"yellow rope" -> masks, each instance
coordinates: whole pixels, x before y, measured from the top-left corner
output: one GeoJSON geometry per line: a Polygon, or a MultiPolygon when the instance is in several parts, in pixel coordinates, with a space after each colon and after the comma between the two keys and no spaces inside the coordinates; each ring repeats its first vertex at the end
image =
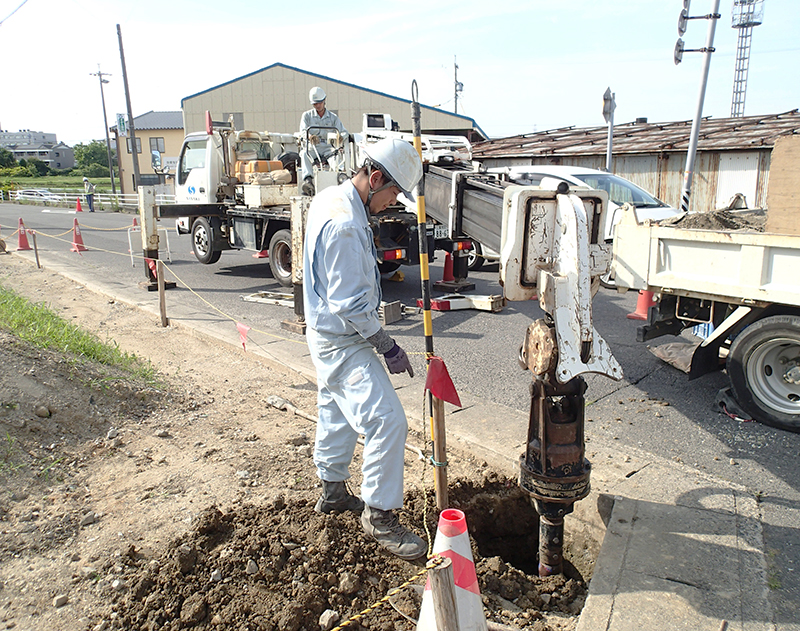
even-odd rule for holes
{"type": "Polygon", "coordinates": [[[424,575],[430,570],[426,567],[401,585],[391,590],[383,597],[378,601],[369,607],[357,614],[356,614],[340,625],[339,625],[330,631],[337,631],[346,627],[358,621],[382,605],[388,602],[390,598],[409,585],[424,575]]]}

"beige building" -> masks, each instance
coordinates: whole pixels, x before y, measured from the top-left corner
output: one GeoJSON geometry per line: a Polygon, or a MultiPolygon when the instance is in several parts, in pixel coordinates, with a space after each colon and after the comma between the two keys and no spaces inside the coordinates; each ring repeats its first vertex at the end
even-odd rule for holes
{"type": "MultiPolygon", "coordinates": [[[[136,138],[136,152],[138,157],[140,177],[140,185],[148,186],[167,185],[163,192],[172,192],[174,187],[172,178],[166,179],[164,175],[155,171],[152,165],[152,152],[158,152],[162,166],[168,168],[169,173],[174,175],[184,135],[182,113],[178,111],[151,111],[134,118],[134,130],[136,138]]],[[[134,186],[133,153],[130,135],[120,136],[118,128],[114,126],[111,130],[115,137],[121,189],[120,193],[131,194],[137,192],[134,186]]]]}
{"type": "MultiPolygon", "coordinates": [[[[363,113],[388,113],[399,125],[401,131],[412,131],[410,101],[282,64],[278,63],[182,99],[183,123],[186,133],[205,130],[205,112],[209,111],[214,121],[227,121],[232,114],[235,128],[285,133],[298,132],[301,114],[310,108],[308,95],[311,87],[318,86],[326,91],[328,108],[337,114],[347,130],[353,133],[361,131],[363,113]]],[[[421,106],[421,124],[423,133],[462,134],[474,142],[488,138],[473,119],[432,107],[421,106]]]]}

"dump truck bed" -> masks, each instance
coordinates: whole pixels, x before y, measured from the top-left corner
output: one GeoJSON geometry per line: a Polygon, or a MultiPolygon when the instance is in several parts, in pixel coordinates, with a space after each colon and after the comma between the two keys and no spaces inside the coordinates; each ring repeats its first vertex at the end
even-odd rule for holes
{"type": "Polygon", "coordinates": [[[634,209],[626,209],[623,218],[617,226],[615,235],[613,268],[617,287],[714,300],[731,304],[752,305],[783,304],[800,307],[800,236],[753,232],[734,232],[722,230],[702,230],[638,223],[634,209]]]}

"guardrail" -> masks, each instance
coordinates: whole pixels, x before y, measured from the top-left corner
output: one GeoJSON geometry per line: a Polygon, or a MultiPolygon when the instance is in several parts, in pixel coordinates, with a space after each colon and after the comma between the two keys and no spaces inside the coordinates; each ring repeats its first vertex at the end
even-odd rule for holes
{"type": "MultiPolygon", "coordinates": [[[[34,204],[48,206],[70,207],[78,205],[76,201],[80,200],[83,211],[88,211],[88,204],[83,190],[59,189],[22,189],[9,192],[9,201],[14,201],[23,204],[34,204]]],[[[138,206],[138,194],[130,194],[94,193],[94,207],[99,210],[136,210],[138,206]]],[[[175,195],[159,194],[156,198],[156,204],[163,205],[175,203],[175,195]]]]}

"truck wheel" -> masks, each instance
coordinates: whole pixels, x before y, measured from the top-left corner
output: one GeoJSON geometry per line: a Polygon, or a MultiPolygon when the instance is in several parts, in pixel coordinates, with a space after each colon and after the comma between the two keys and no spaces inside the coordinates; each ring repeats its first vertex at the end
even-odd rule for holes
{"type": "Polygon", "coordinates": [[[473,241],[473,247],[469,252],[467,259],[467,268],[469,272],[480,270],[483,266],[486,260],[486,259],[481,256],[482,252],[482,246],[477,241],[473,241]]]}
{"type": "Polygon", "coordinates": [[[192,244],[194,253],[199,262],[206,264],[212,264],[217,262],[221,255],[221,250],[213,250],[213,235],[212,228],[208,219],[204,217],[199,217],[194,223],[192,230],[192,244]]]}
{"type": "Polygon", "coordinates": [[[607,289],[616,289],[616,284],[611,272],[611,270],[605,274],[599,276],[600,285],[607,289]]]}
{"type": "Polygon", "coordinates": [[[269,263],[273,276],[279,283],[283,287],[292,287],[292,256],[291,233],[287,228],[276,231],[270,240],[269,249],[269,263]]]}
{"type": "Polygon", "coordinates": [[[395,271],[400,268],[401,264],[394,261],[382,261],[378,262],[378,266],[380,274],[386,274],[391,273],[395,271]]]}
{"type": "Polygon", "coordinates": [[[727,361],[727,369],[734,396],[743,409],[755,419],[768,425],[794,432],[800,432],[800,315],[778,315],[764,318],[745,328],[733,341],[727,361]]]}

